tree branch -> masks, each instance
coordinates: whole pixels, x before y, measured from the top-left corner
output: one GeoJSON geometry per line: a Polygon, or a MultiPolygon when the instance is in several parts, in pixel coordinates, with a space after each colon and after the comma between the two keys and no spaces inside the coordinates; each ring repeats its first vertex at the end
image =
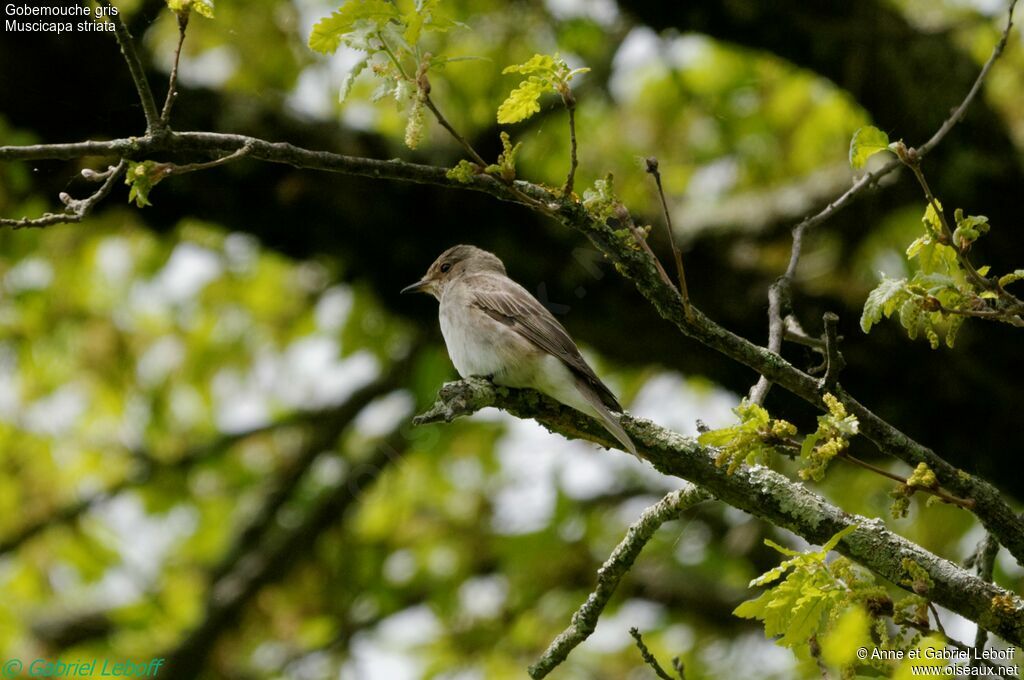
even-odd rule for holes
{"type": "MultiPolygon", "coordinates": [[[[715,463],[716,451],[646,420],[625,415],[621,423],[644,457],[659,471],[690,481],[733,506],[793,532],[812,543],[821,544],[846,527],[858,527],[838,544],[837,550],[899,586],[907,577],[902,560],[910,559],[926,571],[934,584],[926,597],[1018,645],[1024,642],[1024,601],[1000,587],[984,581],[885,528],[881,521],[849,514],[808,489],[763,466],[743,467],[731,474],[715,463]],[[1011,607],[999,607],[1000,601],[1013,603],[1011,607]]],[[[492,405],[521,418],[533,418],[549,429],[567,437],[585,439],[610,448],[615,442],[595,421],[536,392],[499,387],[479,378],[445,384],[434,406],[414,421],[419,424],[452,420],[492,405]]]]}
{"type": "Polygon", "coordinates": [[[164,127],[169,127],[171,110],[175,102],[178,95],[177,88],[178,73],[180,58],[190,16],[190,11],[186,10],[176,12],[179,35],[178,41],[168,82],[168,90],[160,119],[164,127]]]}
{"type": "Polygon", "coordinates": [[[115,35],[132,77],[145,115],[148,134],[157,133],[165,128],[156,105],[155,100],[133,39],[119,12],[114,8],[109,0],[99,0],[102,6],[117,13],[107,18],[114,23],[115,35]]]}
{"type": "Polygon", "coordinates": [[[1010,0],[1007,12],[1007,22],[998,42],[982,68],[964,99],[931,138],[918,148],[919,156],[923,158],[927,154],[944,139],[949,132],[961,121],[976,97],[992,66],[1004,51],[1013,25],[1013,14],[1018,0],[1010,0]]]}
{"type": "Polygon", "coordinates": [[[66,205],[64,213],[47,213],[37,218],[0,218],[0,226],[10,226],[16,229],[32,227],[43,227],[63,223],[75,223],[80,222],[91,213],[98,203],[108,196],[117,180],[122,176],[127,163],[122,159],[116,166],[112,166],[103,173],[93,173],[93,177],[104,176],[105,180],[99,189],[85,199],[72,199],[68,193],[60,193],[60,199],[66,205]]]}
{"type": "Polygon", "coordinates": [[[634,639],[643,660],[655,673],[660,680],[674,680],[662,667],[643,641],[642,636],[638,629],[634,627],[628,631],[634,639]]]}
{"type": "Polygon", "coordinates": [[[826,370],[821,382],[821,390],[830,392],[835,389],[838,381],[838,375],[846,365],[845,360],[839,350],[838,322],[839,318],[835,313],[826,312],[823,316],[826,370]]]}
{"type": "Polygon", "coordinates": [[[663,187],[657,158],[650,156],[645,161],[646,171],[653,176],[656,186],[666,225],[669,242],[675,262],[679,286],[679,290],[683,300],[688,317],[692,320],[692,313],[690,309],[690,300],[687,285],[684,266],[681,253],[675,241],[674,230],[663,187]]]}
{"type": "Polygon", "coordinates": [[[562,95],[563,102],[568,113],[568,120],[570,136],[570,166],[565,183],[563,187],[563,195],[571,198],[574,188],[575,174],[578,166],[577,149],[577,140],[575,119],[576,105],[575,97],[570,91],[566,90],[562,95]]]}
{"type": "MultiPolygon", "coordinates": [[[[993,575],[995,560],[999,551],[999,545],[991,533],[987,533],[977,547],[974,557],[974,564],[978,577],[983,580],[989,582],[993,581],[993,575]]],[[[972,665],[974,665],[974,658],[982,653],[988,643],[988,631],[978,624],[975,638],[972,657],[972,665]]]]}
{"type": "Polygon", "coordinates": [[[624,576],[628,573],[639,554],[655,533],[665,522],[676,519],[685,511],[711,496],[698,486],[672,491],[657,503],[645,509],[638,520],[629,527],[625,536],[599,570],[597,587],[572,617],[570,626],[557,636],[540,658],[529,669],[530,676],[536,680],[545,677],[566,659],[573,649],[593,633],[601,614],[624,576]]]}

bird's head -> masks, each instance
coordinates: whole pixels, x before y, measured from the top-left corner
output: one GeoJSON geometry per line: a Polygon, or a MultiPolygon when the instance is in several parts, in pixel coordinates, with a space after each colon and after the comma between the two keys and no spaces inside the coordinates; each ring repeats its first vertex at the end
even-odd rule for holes
{"type": "Polygon", "coordinates": [[[402,289],[401,294],[422,292],[431,294],[439,300],[446,286],[451,282],[467,274],[482,272],[495,272],[505,276],[506,271],[500,259],[494,254],[471,245],[456,245],[446,250],[435,260],[421,280],[402,289]]]}

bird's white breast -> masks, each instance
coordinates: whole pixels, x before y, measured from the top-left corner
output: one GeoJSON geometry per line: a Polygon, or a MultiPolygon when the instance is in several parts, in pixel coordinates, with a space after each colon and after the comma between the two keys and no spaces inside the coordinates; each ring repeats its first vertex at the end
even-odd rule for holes
{"type": "Polygon", "coordinates": [[[446,289],[440,300],[439,315],[441,330],[452,362],[462,377],[479,376],[491,376],[497,384],[512,386],[527,386],[531,384],[543,357],[543,353],[507,325],[500,323],[472,304],[471,292],[457,282],[446,289]]]}

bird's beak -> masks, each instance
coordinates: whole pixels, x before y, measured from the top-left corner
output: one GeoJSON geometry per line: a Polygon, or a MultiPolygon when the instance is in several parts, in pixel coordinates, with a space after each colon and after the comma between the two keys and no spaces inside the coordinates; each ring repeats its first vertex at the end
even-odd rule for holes
{"type": "Polygon", "coordinates": [[[432,287],[433,281],[427,279],[423,279],[400,290],[400,294],[413,293],[430,292],[430,288],[432,287]]]}

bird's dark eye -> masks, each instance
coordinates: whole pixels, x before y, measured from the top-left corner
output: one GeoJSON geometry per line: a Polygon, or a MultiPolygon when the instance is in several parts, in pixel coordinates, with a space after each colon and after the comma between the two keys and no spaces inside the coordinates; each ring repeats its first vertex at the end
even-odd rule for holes
{"type": "Polygon", "coordinates": [[[450,270],[452,265],[451,264],[446,262],[446,263],[442,264],[440,268],[441,273],[446,273],[450,270]]]}

